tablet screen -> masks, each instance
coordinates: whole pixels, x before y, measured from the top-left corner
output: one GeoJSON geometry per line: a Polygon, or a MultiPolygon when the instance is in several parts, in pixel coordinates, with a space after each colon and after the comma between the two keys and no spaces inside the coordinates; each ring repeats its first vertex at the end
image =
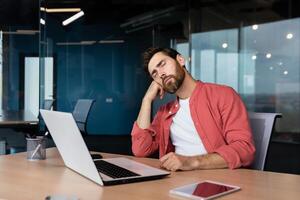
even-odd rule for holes
{"type": "Polygon", "coordinates": [[[197,184],[192,194],[196,196],[204,197],[208,197],[221,193],[229,191],[235,189],[233,188],[228,186],[222,185],[217,184],[208,182],[205,182],[197,184]]]}
{"type": "Polygon", "coordinates": [[[202,182],[196,183],[180,187],[170,190],[170,193],[195,199],[209,199],[214,198],[236,191],[240,189],[239,187],[225,184],[211,181],[204,181],[202,182]]]}

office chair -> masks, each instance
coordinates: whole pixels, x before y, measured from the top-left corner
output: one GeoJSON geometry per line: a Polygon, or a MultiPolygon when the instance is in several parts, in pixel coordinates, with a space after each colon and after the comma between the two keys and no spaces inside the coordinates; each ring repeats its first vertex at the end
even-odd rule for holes
{"type": "Polygon", "coordinates": [[[56,99],[45,99],[44,102],[43,109],[47,110],[51,110],[52,107],[55,100],[56,99]]]}
{"type": "Polygon", "coordinates": [[[90,112],[92,106],[95,101],[96,100],[90,99],[79,99],[76,104],[72,113],[73,116],[76,122],[78,127],[80,130],[82,134],[87,134],[87,122],[88,116],[90,112]]]}
{"type": "Polygon", "coordinates": [[[248,114],[253,135],[256,151],[255,159],[251,167],[252,169],[261,170],[263,171],[265,167],[265,163],[266,159],[271,136],[272,133],[275,125],[276,119],[282,117],[282,113],[263,113],[249,112],[248,114]]]}

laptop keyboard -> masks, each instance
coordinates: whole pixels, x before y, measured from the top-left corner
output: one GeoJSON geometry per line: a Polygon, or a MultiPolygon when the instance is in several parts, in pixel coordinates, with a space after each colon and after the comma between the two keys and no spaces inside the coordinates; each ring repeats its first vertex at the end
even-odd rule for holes
{"type": "Polygon", "coordinates": [[[105,161],[103,160],[98,160],[94,162],[98,171],[104,174],[113,178],[122,178],[127,177],[140,176],[140,175],[126,169],[113,164],[105,161]]]}

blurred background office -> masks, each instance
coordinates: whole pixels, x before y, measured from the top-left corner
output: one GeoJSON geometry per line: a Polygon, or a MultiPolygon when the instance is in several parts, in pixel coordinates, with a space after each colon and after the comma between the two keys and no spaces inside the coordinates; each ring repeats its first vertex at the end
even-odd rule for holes
{"type": "MultiPolygon", "coordinates": [[[[187,69],[194,77],[203,81],[229,85],[240,94],[249,111],[282,113],[282,118],[278,120],[270,144],[266,166],[267,170],[300,174],[300,84],[300,21],[299,0],[169,0],[15,0],[0,0],[0,110],[29,110],[38,118],[38,109],[43,107],[44,99],[54,99],[53,110],[72,112],[78,99],[95,99],[88,116],[85,139],[90,149],[109,152],[131,154],[130,145],[130,131],[139,111],[141,100],[150,82],[141,65],[141,53],[150,46],[159,46],[175,48],[186,58],[187,69]]],[[[23,135],[5,127],[0,129],[0,137],[12,146],[24,146],[23,135]]],[[[162,101],[158,100],[154,105],[153,114],[161,104],[175,97],[170,95],[162,101]]]]}

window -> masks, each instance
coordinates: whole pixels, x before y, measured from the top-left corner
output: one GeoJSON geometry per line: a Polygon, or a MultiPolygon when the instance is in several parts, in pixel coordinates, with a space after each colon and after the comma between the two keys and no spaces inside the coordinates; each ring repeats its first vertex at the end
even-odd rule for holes
{"type": "Polygon", "coordinates": [[[257,25],[257,27],[247,26],[240,29],[232,29],[192,34],[191,40],[192,50],[191,72],[194,77],[205,82],[210,82],[228,85],[234,88],[240,94],[249,110],[260,112],[278,112],[283,114],[283,118],[279,122],[277,127],[277,132],[286,133],[300,133],[300,56],[300,42],[299,38],[300,34],[300,18],[293,19],[257,25]]]}

